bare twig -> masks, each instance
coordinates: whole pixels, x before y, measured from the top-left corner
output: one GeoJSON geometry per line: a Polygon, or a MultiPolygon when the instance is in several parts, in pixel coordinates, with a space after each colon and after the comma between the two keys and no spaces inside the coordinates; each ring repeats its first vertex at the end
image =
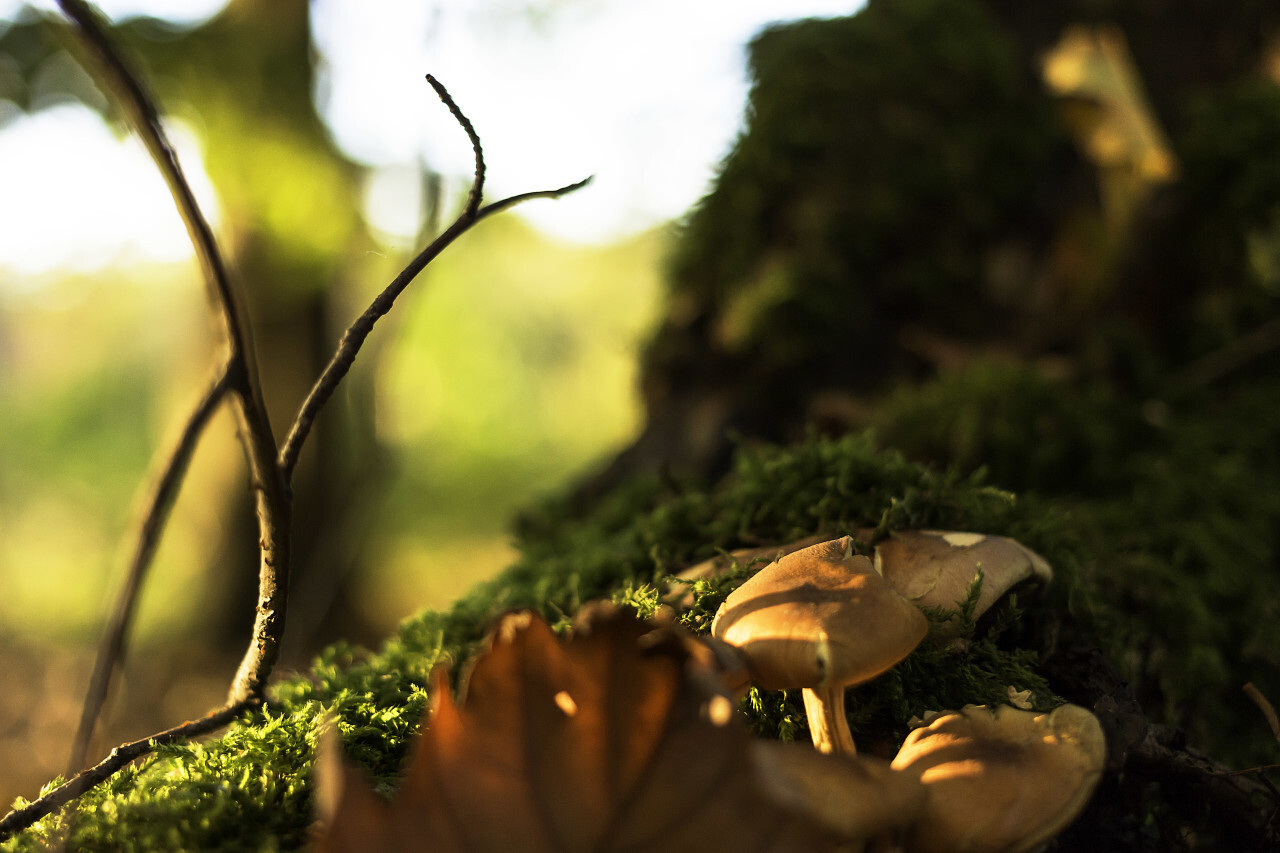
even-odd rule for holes
{"type": "Polygon", "coordinates": [[[1278,743],[1280,743],[1280,720],[1275,709],[1271,703],[1250,681],[1243,686],[1243,690],[1255,703],[1261,711],[1278,743]]]}
{"type": "Polygon", "coordinates": [[[498,201],[479,209],[472,219],[458,218],[409,264],[373,301],[343,334],[337,350],[304,401],[280,452],[279,465],[286,478],[291,479],[299,454],[319,412],[328,401],[351,367],[360,349],[378,320],[389,312],[395,300],[424,268],[447,247],[475,224],[488,216],[506,209],[520,202],[536,198],[557,198],[587,185],[592,178],[587,179],[553,190],[529,192],[498,201]]]}
{"type": "Polygon", "coordinates": [[[428,74],[427,79],[470,138],[475,152],[476,171],[466,207],[456,220],[405,267],[343,334],[335,353],[304,401],[280,450],[278,464],[286,480],[290,482],[300,452],[318,414],[351,368],[359,351],[378,320],[389,312],[398,297],[425,267],[458,238],[483,218],[533,198],[557,198],[585,186],[591,178],[553,190],[524,193],[481,207],[484,173],[484,162],[479,140],[471,124],[440,83],[428,74]]]}
{"type": "Polygon", "coordinates": [[[99,714],[105,701],[116,666],[123,656],[136,602],[169,514],[199,439],[228,390],[228,374],[224,366],[189,416],[176,443],[155,480],[145,503],[145,514],[140,518],[136,536],[136,545],[126,579],[100,645],[68,767],[68,777],[83,768],[99,714]]]}
{"type": "Polygon", "coordinates": [[[288,573],[289,529],[292,501],[288,485],[303,443],[318,413],[347,372],[372,327],[419,272],[444,249],[479,220],[527,199],[560,197],[585,185],[589,179],[554,190],[523,193],[481,208],[485,167],[479,136],[441,84],[430,76],[428,81],[468,135],[475,153],[475,175],[467,203],[460,217],[413,260],[344,335],[335,354],[310,393],[278,454],[262,397],[247,323],[211,230],[199,208],[159,120],[155,103],[116,51],[97,12],[82,0],[57,0],[124,114],[128,117],[167,182],[201,264],[222,329],[227,354],[222,371],[190,417],[177,446],[162,470],[139,531],[137,550],[100,653],[73,754],[73,764],[81,764],[114,669],[122,656],[134,605],[188,463],[205,425],[223,398],[232,397],[255,496],[260,542],[259,598],[253,636],[230,689],[227,704],[201,718],[116,748],[101,763],[81,771],[42,797],[0,819],[0,842],[99,784],[132,761],[153,751],[157,746],[214,731],[261,702],[283,635],[288,573]]]}
{"type": "Polygon", "coordinates": [[[257,700],[230,703],[197,720],[184,722],[180,725],[140,740],[118,746],[102,761],[95,766],[82,771],[47,793],[26,805],[11,811],[0,820],[0,841],[24,829],[107,779],[131,762],[152,752],[160,745],[171,743],[208,733],[224,727],[247,709],[256,705],[257,700]]]}
{"type": "Polygon", "coordinates": [[[1181,383],[1193,386],[1206,386],[1280,348],[1280,318],[1273,318],[1229,343],[1225,346],[1200,358],[1184,370],[1179,378],[1181,383]]]}
{"type": "Polygon", "coordinates": [[[471,122],[461,110],[443,85],[431,75],[427,74],[426,79],[441,100],[467,135],[472,145],[475,160],[473,181],[467,202],[459,219],[468,220],[474,219],[481,202],[486,171],[480,139],[471,122]]]}
{"type": "Polygon", "coordinates": [[[1249,775],[1280,769],[1280,764],[1271,764],[1269,765],[1262,765],[1239,770],[1225,771],[1216,771],[1210,774],[1214,776],[1227,777],[1249,775]]]}
{"type": "MultiPolygon", "coordinates": [[[[192,421],[205,421],[218,401],[229,393],[235,399],[241,442],[245,450],[256,496],[261,547],[260,596],[254,636],[234,683],[226,706],[199,720],[182,724],[151,738],[118,747],[107,760],[77,775],[51,793],[0,821],[0,839],[28,824],[105,779],[133,759],[152,750],[151,744],[193,736],[222,726],[247,707],[258,702],[275,657],[283,627],[285,579],[287,575],[289,494],[275,463],[275,442],[262,400],[244,314],[207,221],[202,214],[162,126],[152,99],[115,49],[97,12],[82,0],[58,0],[77,37],[121,111],[132,124],[168,186],[200,262],[222,330],[227,365],[192,421]]],[[[165,505],[181,479],[181,460],[158,487],[147,527],[140,535],[139,556],[114,617],[123,624],[118,643],[122,650],[129,617],[140,581],[152,557],[167,513],[165,505]]],[[[89,696],[80,738],[87,741],[99,701],[89,696]]],[[[178,456],[189,456],[200,431],[197,425],[181,440],[178,456]]],[[[118,651],[104,647],[106,674],[97,680],[103,693],[118,651]]]]}
{"type": "Polygon", "coordinates": [[[476,220],[478,221],[526,201],[542,198],[555,199],[587,186],[593,179],[592,175],[582,180],[553,190],[535,191],[514,195],[482,207],[477,213],[476,220]]]}
{"type": "Polygon", "coordinates": [[[244,313],[209,225],[202,214],[160,122],[154,101],[115,49],[97,12],[82,0],[59,0],[60,7],[73,22],[79,37],[166,181],[197,254],[223,327],[224,343],[227,349],[228,387],[235,401],[241,443],[246,454],[252,486],[255,493],[260,546],[259,597],[252,639],[231,688],[229,702],[260,695],[276,659],[283,630],[287,583],[291,502],[285,480],[275,463],[275,441],[262,398],[244,313]]]}
{"type": "Polygon", "coordinates": [[[244,318],[210,226],[200,210],[189,184],[186,180],[175,152],[162,127],[153,99],[113,45],[100,14],[84,0],[57,0],[61,9],[72,22],[80,43],[98,67],[101,78],[116,95],[114,102],[130,122],[161,173],[187,229],[206,280],[220,309],[219,316],[225,325],[225,340],[232,349],[232,360],[249,345],[244,318]]]}

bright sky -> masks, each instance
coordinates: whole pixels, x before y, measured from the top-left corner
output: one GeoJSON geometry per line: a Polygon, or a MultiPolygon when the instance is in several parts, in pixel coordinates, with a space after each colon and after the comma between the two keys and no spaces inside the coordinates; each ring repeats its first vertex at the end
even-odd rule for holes
{"type": "MultiPolygon", "coordinates": [[[[482,136],[489,168],[488,197],[552,188],[595,174],[593,187],[564,200],[526,205],[520,212],[556,237],[587,242],[613,239],[679,216],[701,195],[739,128],[747,87],[743,47],[769,21],[849,13],[859,0],[538,0],[314,0],[315,37],[324,58],[321,105],[337,141],[352,157],[379,168],[370,182],[369,213],[374,222],[391,233],[412,231],[418,206],[406,174],[421,158],[460,189],[470,182],[471,152],[466,140],[423,79],[430,72],[448,87],[482,136]]],[[[63,106],[27,117],[0,100],[0,268],[27,274],[64,266],[91,268],[124,258],[181,258],[190,252],[170,200],[138,144],[117,139],[84,108],[63,106]]],[[[195,21],[217,10],[220,0],[99,0],[111,18],[143,13],[195,21]]],[[[202,184],[195,141],[173,128],[187,172],[202,184]]],[[[13,16],[20,3],[0,0],[0,19],[13,16]]]]}

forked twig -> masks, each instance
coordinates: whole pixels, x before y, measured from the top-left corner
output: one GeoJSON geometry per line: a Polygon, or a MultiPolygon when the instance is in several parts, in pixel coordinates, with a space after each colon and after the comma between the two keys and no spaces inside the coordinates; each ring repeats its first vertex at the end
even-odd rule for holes
{"type": "Polygon", "coordinates": [[[278,453],[264,406],[244,310],[234,291],[210,227],[201,213],[159,120],[154,101],[115,50],[96,11],[83,0],[58,0],[81,42],[164,177],[189,234],[209,286],[215,310],[222,323],[227,356],[218,375],[190,417],[155,486],[138,533],[138,541],[130,571],[103,643],[73,753],[73,766],[81,764],[114,669],[122,655],[135,602],[193,451],[213,412],[228,395],[233,400],[255,495],[260,541],[259,599],[252,640],[230,689],[227,704],[201,718],[116,748],[101,763],[79,772],[43,796],[0,819],[0,841],[25,828],[104,781],[132,761],[153,751],[157,746],[215,731],[261,701],[283,634],[287,586],[291,497],[288,485],[301,448],[319,412],[342,380],[376,321],[389,311],[395,299],[430,261],[478,221],[528,199],[559,197],[587,185],[591,178],[558,189],[524,193],[481,207],[485,167],[479,136],[443,86],[428,75],[428,81],[471,140],[475,155],[475,177],[463,214],[400,273],[344,335],[335,354],[310,393],[278,453]]]}
{"type": "Polygon", "coordinates": [[[284,482],[274,464],[275,442],[263,402],[244,314],[211,229],[199,207],[159,119],[154,100],[116,50],[98,13],[83,0],[59,0],[60,7],[72,22],[75,33],[161,173],[187,229],[199,261],[223,332],[227,390],[235,403],[240,439],[247,457],[250,476],[256,495],[256,509],[261,547],[258,617],[255,621],[254,636],[231,691],[230,702],[258,696],[277,653],[284,603],[284,589],[288,566],[288,530],[291,505],[284,482]]]}
{"type": "Polygon", "coordinates": [[[426,76],[427,81],[466,133],[474,151],[475,165],[473,181],[464,209],[457,219],[408,264],[343,334],[336,352],[306,397],[280,450],[277,462],[286,482],[291,482],[298,456],[319,412],[328,401],[352,365],[359,350],[378,320],[389,312],[395,300],[421,271],[475,221],[483,190],[485,167],[480,140],[470,120],[465,116],[444,87],[431,75],[426,76]]]}
{"type": "Polygon", "coordinates": [[[467,201],[460,219],[468,221],[474,219],[482,199],[486,169],[480,139],[471,122],[461,110],[443,85],[434,76],[427,74],[426,80],[467,135],[472,145],[475,160],[474,165],[474,177],[467,201]]]}
{"type": "MultiPolygon", "coordinates": [[[[524,193],[479,208],[470,215],[465,211],[402,270],[343,334],[337,350],[304,401],[280,452],[279,465],[287,480],[291,480],[298,456],[319,412],[328,401],[353,364],[360,349],[378,320],[390,311],[396,299],[420,272],[446,248],[474,225],[488,216],[528,200],[538,198],[557,198],[586,186],[592,180],[588,178],[557,189],[524,193]]],[[[473,193],[480,180],[479,171],[473,193]]]]}
{"type": "Polygon", "coordinates": [[[298,456],[319,412],[328,401],[353,364],[357,354],[378,320],[389,312],[397,298],[429,263],[475,224],[488,216],[533,198],[557,198],[581,188],[590,182],[591,177],[557,189],[524,193],[481,207],[486,169],[480,140],[471,122],[462,112],[444,86],[430,74],[425,78],[471,141],[475,157],[474,176],[464,209],[454,221],[405,267],[343,334],[336,351],[304,401],[279,453],[278,464],[287,482],[291,482],[298,456]]]}
{"type": "MultiPolygon", "coordinates": [[[[245,451],[255,494],[261,551],[258,610],[253,636],[225,706],[196,721],[189,721],[150,738],[122,745],[96,766],[80,772],[44,796],[0,819],[0,839],[20,830],[99,783],[136,758],[151,752],[156,744],[187,738],[220,728],[244,710],[259,703],[282,635],[288,560],[288,532],[291,503],[285,482],[275,464],[275,442],[262,398],[243,311],[208,222],[202,214],[161,124],[152,98],[115,49],[97,12],[82,0],[59,0],[60,6],[119,109],[127,117],[164,178],[191,239],[222,328],[223,343],[227,351],[224,369],[192,420],[205,421],[220,399],[228,395],[234,399],[241,443],[245,451]]],[[[136,572],[139,582],[154,553],[167,512],[158,505],[148,512],[153,530],[140,533],[140,569],[136,572]]],[[[139,585],[132,583],[133,589],[124,591],[116,616],[126,623],[139,585]]],[[[156,497],[163,500],[177,488],[183,464],[171,466],[172,483],[158,487],[156,497]]],[[[189,455],[201,429],[188,428],[177,455],[189,455]]],[[[93,695],[86,704],[87,730],[93,730],[93,695]]],[[[118,659],[117,651],[103,650],[110,670],[118,659]]],[[[125,631],[120,631],[118,643],[123,647],[125,631]]]]}
{"type": "Polygon", "coordinates": [[[162,174],[190,236],[222,326],[226,357],[228,391],[234,401],[240,440],[247,459],[255,501],[260,545],[259,598],[252,638],[230,690],[229,703],[259,697],[278,654],[286,603],[291,503],[286,483],[275,463],[275,441],[263,401],[243,306],[236,294],[210,226],[201,211],[162,126],[153,99],[114,47],[97,12],[83,0],[59,0],[60,7],[73,23],[76,34],[162,174]]]}
{"type": "Polygon", "coordinates": [[[397,298],[429,263],[475,224],[488,216],[525,201],[540,198],[558,198],[586,186],[592,177],[556,189],[523,193],[481,207],[486,169],[480,140],[473,126],[442,84],[431,75],[426,75],[427,80],[471,141],[475,157],[474,177],[464,209],[458,217],[405,267],[343,334],[335,353],[306,397],[280,450],[278,464],[287,482],[291,482],[299,454],[319,412],[328,401],[353,364],[357,354],[378,320],[389,312],[397,298]]]}
{"type": "Polygon", "coordinates": [[[187,420],[178,439],[155,480],[145,503],[145,513],[138,524],[135,547],[126,578],[99,648],[68,767],[69,776],[83,769],[98,717],[105,702],[118,661],[122,660],[136,603],[168,517],[200,437],[228,391],[228,373],[224,365],[199,401],[187,420]]]}

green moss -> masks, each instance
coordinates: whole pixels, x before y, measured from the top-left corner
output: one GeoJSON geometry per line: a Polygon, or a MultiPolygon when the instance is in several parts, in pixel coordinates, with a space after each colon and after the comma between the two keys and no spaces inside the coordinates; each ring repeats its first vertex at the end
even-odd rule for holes
{"type": "MultiPolygon", "coordinates": [[[[481,586],[446,612],[429,612],[408,621],[378,654],[341,644],[326,651],[308,674],[276,684],[269,705],[206,743],[168,747],[83,798],[70,812],[47,820],[2,847],[14,851],[43,849],[69,830],[71,847],[81,850],[294,849],[304,844],[310,817],[310,771],[322,718],[330,718],[341,734],[347,756],[364,768],[385,795],[394,790],[407,747],[427,705],[427,686],[432,671],[446,663],[461,671],[497,617],[508,609],[530,607],[554,622],[570,618],[587,601],[608,597],[643,614],[657,610],[667,574],[723,550],[824,532],[835,536],[860,527],[943,527],[1012,535],[1040,551],[1060,568],[1062,584],[1070,584],[1077,553],[1055,519],[974,477],[962,477],[905,461],[899,454],[880,450],[868,434],[834,440],[813,438],[789,449],[766,446],[739,449],[733,473],[715,485],[643,483],[609,497],[587,518],[571,523],[561,507],[547,506],[522,534],[520,560],[492,583],[481,586]]],[[[1020,623],[1018,611],[1010,611],[996,628],[976,635],[970,618],[964,643],[928,643],[889,676],[852,692],[850,704],[855,735],[869,743],[893,744],[906,734],[908,717],[945,705],[1002,701],[1009,685],[1031,690],[1043,705],[1056,700],[1014,641],[1020,623]]],[[[798,695],[752,691],[741,707],[754,728],[761,734],[788,739],[808,737],[798,695]]],[[[693,583],[694,605],[680,616],[693,631],[705,632],[723,597],[753,569],[747,565],[721,577],[693,583]]]]}
{"type": "Polygon", "coordinates": [[[1178,141],[1185,174],[1181,189],[1196,217],[1192,243],[1179,251],[1179,259],[1191,263],[1208,284],[1236,288],[1242,282],[1258,285],[1272,296],[1280,294],[1280,281],[1271,267],[1250,263],[1249,241],[1274,242],[1277,236],[1277,217],[1280,213],[1280,164],[1273,155],[1280,143],[1280,90],[1268,80],[1249,80],[1188,100],[1188,132],[1178,141]]]}
{"type": "Polygon", "coordinates": [[[979,4],[963,0],[897,0],[870,4],[852,17],[798,21],[768,28],[749,47],[753,84],[745,129],[722,166],[712,190],[688,215],[670,266],[673,297],[680,310],[649,349],[650,374],[678,370],[691,328],[711,339],[714,350],[742,357],[753,365],[791,371],[802,384],[848,382],[851,375],[884,370],[885,354],[896,349],[896,327],[905,319],[943,331],[990,330],[998,309],[983,291],[989,249],[1017,224],[1035,216],[1039,176],[1068,146],[1026,58],[979,4]]]}
{"type": "MultiPolygon", "coordinates": [[[[1134,665],[1140,689],[1158,691],[1174,720],[1190,722],[1193,735],[1213,719],[1225,720],[1238,746],[1256,744],[1224,695],[1245,675],[1276,696],[1258,662],[1273,662],[1280,644],[1266,572],[1280,507],[1261,482],[1280,468],[1280,454],[1265,443],[1274,425],[1268,395],[1257,389],[1230,400],[1171,406],[1175,420],[1145,452],[1135,452],[1106,491],[1062,493],[1054,502],[1071,516],[991,487],[981,474],[965,476],[907,461],[900,453],[880,450],[869,434],[806,441],[792,447],[740,447],[732,474],[712,486],[656,481],[638,483],[603,500],[591,515],[573,522],[563,506],[547,504],[525,524],[516,565],[445,612],[429,612],[408,621],[379,653],[338,645],[319,658],[310,673],[277,684],[271,704],[205,744],[170,747],[85,797],[69,816],[51,819],[5,846],[6,851],[43,849],[68,831],[76,849],[292,849],[304,844],[310,816],[310,768],[321,718],[333,719],[349,757],[366,770],[384,795],[393,792],[405,753],[426,706],[429,676],[441,664],[462,671],[498,615],[513,607],[532,607],[556,623],[570,619],[585,601],[607,597],[646,616],[660,607],[668,574],[719,552],[822,532],[834,536],[861,528],[939,527],[1011,535],[1042,553],[1059,570],[1052,598],[1038,607],[1069,607],[1113,629],[1112,647],[1134,665]],[[1218,418],[1248,413],[1234,432],[1223,432],[1218,418]]],[[[1048,709],[1059,701],[1040,674],[1025,629],[1041,621],[1038,610],[1028,620],[1012,600],[981,631],[962,610],[963,632],[959,642],[928,642],[885,677],[850,692],[848,704],[854,736],[870,752],[889,753],[905,734],[911,717],[942,708],[1004,701],[1009,687],[1031,691],[1035,706],[1048,709]]],[[[751,690],[740,708],[761,736],[804,740],[808,735],[799,694],[751,690]]],[[[692,631],[704,633],[724,596],[756,567],[748,565],[692,584],[693,604],[679,616],[692,631]]],[[[1116,402],[1107,395],[1078,394],[1052,381],[1057,416],[1085,422],[1116,402]]],[[[1069,451],[1106,453],[1114,438],[1100,428],[1055,431],[1075,438],[1069,451]]],[[[990,457],[1016,459],[1016,428],[986,437],[990,457]]],[[[1002,385],[987,374],[949,380],[996,394],[1002,385]]],[[[902,430],[902,436],[927,447],[928,432],[902,430]]],[[[912,400],[904,393],[895,404],[910,412],[912,400]]],[[[959,386],[929,392],[959,396],[959,386]]],[[[1034,444],[1035,430],[1028,430],[1020,441],[1034,444]]]]}
{"type": "Polygon", "coordinates": [[[1251,680],[1269,696],[1280,695],[1280,598],[1276,594],[1275,567],[1280,559],[1280,490],[1280,449],[1274,439],[1280,432],[1280,380],[1246,374],[1211,390],[1152,383],[1146,395],[1122,392],[1099,380],[1046,378],[1030,367],[977,364],[920,386],[899,388],[880,405],[875,421],[885,439],[917,459],[987,470],[998,480],[1051,503],[1070,518],[1073,531],[1087,545],[1082,587],[1089,590],[1093,617],[1150,715],[1187,730],[1193,742],[1220,758],[1243,766],[1262,764],[1275,745],[1239,690],[1251,680]]]}

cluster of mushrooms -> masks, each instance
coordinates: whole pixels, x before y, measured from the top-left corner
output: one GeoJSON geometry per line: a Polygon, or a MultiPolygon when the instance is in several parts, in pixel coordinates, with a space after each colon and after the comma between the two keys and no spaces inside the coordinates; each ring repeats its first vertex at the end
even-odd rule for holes
{"type": "MultiPolygon", "coordinates": [[[[1047,714],[1032,710],[1027,694],[1009,687],[1009,704],[994,708],[972,705],[957,710],[925,713],[891,762],[857,754],[845,714],[845,688],[873,680],[910,654],[929,632],[922,608],[956,608],[966,598],[978,571],[983,573],[975,619],[1016,585],[1049,582],[1053,573],[1044,559],[1012,539],[978,534],[934,531],[900,531],[876,545],[873,559],[854,553],[852,537],[823,542],[804,540],[779,548],[738,552],[690,569],[683,577],[705,576],[740,561],[769,556],[777,557],[728,596],[713,622],[710,634],[740,660],[746,676],[761,689],[801,689],[816,752],[843,757],[843,764],[815,754],[805,767],[778,758],[775,769],[791,788],[832,802],[818,807],[848,837],[866,838],[871,849],[929,853],[933,851],[1030,851],[1056,835],[1082,810],[1101,775],[1107,753],[1100,723],[1089,711],[1069,703],[1047,714]]],[[[959,632],[957,622],[943,623],[942,637],[959,632]]],[[[763,761],[781,754],[762,748],[763,761]]]]}

